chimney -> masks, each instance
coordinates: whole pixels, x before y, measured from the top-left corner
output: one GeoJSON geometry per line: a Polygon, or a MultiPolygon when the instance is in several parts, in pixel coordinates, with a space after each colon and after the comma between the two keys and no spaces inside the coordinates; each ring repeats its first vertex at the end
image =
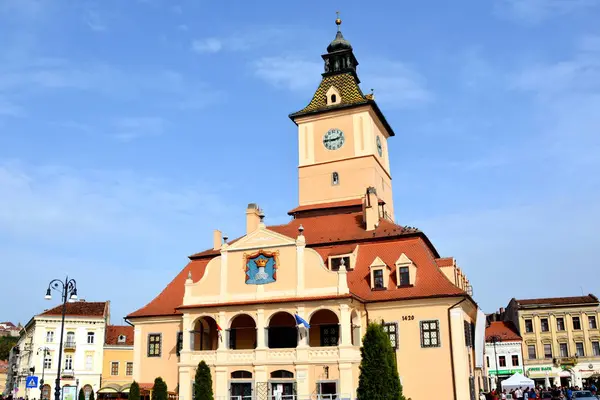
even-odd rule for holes
{"type": "Polygon", "coordinates": [[[365,197],[363,201],[363,220],[367,231],[371,231],[376,229],[379,223],[378,197],[377,196],[375,187],[368,187],[366,193],[365,197]]]}
{"type": "Polygon", "coordinates": [[[259,215],[260,213],[260,209],[256,203],[249,203],[246,212],[246,235],[258,229],[260,221],[261,220],[259,215]]]}
{"type": "Polygon", "coordinates": [[[219,230],[214,230],[213,237],[213,250],[220,250],[222,245],[222,232],[219,230]]]}

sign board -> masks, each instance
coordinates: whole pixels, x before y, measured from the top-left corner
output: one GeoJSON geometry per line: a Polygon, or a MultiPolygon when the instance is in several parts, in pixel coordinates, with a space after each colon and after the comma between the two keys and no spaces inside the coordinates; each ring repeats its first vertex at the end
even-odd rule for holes
{"type": "Polygon", "coordinates": [[[26,388],[37,388],[38,386],[38,377],[36,376],[27,376],[26,379],[26,388]]]}
{"type": "Polygon", "coordinates": [[[516,373],[518,373],[522,374],[524,370],[520,369],[501,369],[499,370],[489,370],[489,375],[512,375],[516,373]]]}
{"type": "Polygon", "coordinates": [[[65,400],[75,400],[76,398],[76,386],[63,386],[62,391],[63,389],[63,394],[62,399],[65,400]]]}

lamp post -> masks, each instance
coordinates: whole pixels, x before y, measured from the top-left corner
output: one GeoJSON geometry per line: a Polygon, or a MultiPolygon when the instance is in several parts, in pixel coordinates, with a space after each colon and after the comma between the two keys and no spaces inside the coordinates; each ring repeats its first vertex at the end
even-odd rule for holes
{"type": "Polygon", "coordinates": [[[500,385],[498,373],[498,360],[496,347],[496,343],[503,341],[499,335],[488,336],[487,341],[493,343],[494,353],[494,363],[495,369],[496,385],[496,389],[500,391],[500,385]]]}
{"type": "Polygon", "coordinates": [[[64,281],[57,279],[52,280],[49,284],[45,297],[46,300],[51,300],[52,296],[51,293],[51,289],[61,293],[62,307],[59,350],[58,356],[57,373],[55,384],[55,400],[60,400],[61,396],[60,380],[62,360],[62,358],[65,317],[66,313],[67,302],[77,299],[77,293],[76,282],[73,278],[69,280],[68,275],[64,281]]]}
{"type": "Polygon", "coordinates": [[[37,352],[38,356],[39,355],[41,350],[43,352],[42,363],[43,366],[41,379],[39,384],[41,396],[40,397],[41,400],[48,400],[42,398],[43,396],[44,376],[45,372],[45,365],[46,357],[49,353],[50,349],[47,347],[40,347],[37,352]]]}

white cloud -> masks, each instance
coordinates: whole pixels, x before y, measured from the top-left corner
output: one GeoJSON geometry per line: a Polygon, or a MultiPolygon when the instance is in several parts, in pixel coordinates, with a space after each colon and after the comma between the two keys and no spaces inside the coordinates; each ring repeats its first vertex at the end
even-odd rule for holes
{"type": "Polygon", "coordinates": [[[572,13],[600,5],[600,0],[497,0],[496,4],[498,12],[502,15],[527,23],[533,24],[538,23],[550,18],[572,13]]]}
{"type": "Polygon", "coordinates": [[[107,30],[107,26],[104,20],[98,11],[90,9],[85,10],[83,19],[85,23],[92,31],[99,32],[103,32],[107,30]]]}
{"type": "Polygon", "coordinates": [[[0,225],[0,234],[46,242],[88,241],[92,240],[119,241],[125,238],[136,241],[157,240],[167,240],[168,230],[181,223],[181,230],[190,229],[198,220],[216,224],[216,218],[224,217],[228,212],[227,207],[218,191],[218,185],[210,185],[198,182],[194,185],[183,187],[176,185],[171,186],[159,179],[140,176],[127,171],[74,170],[60,166],[46,165],[38,166],[12,162],[1,162],[0,167],[0,225]]]}
{"type": "Polygon", "coordinates": [[[265,57],[258,60],[253,64],[254,71],[257,77],[276,87],[287,89],[295,91],[299,91],[317,87],[322,67],[320,63],[309,61],[293,56],[282,56],[280,57],[265,57]]]}
{"type": "Polygon", "coordinates": [[[192,48],[195,52],[202,53],[216,53],[220,51],[223,47],[223,43],[219,39],[215,38],[207,38],[203,39],[195,40],[192,43],[192,48]]]}
{"type": "Polygon", "coordinates": [[[426,81],[424,77],[415,70],[402,62],[382,59],[376,60],[368,60],[368,65],[373,66],[359,75],[364,88],[374,89],[375,96],[378,103],[387,107],[403,108],[416,106],[428,103],[432,101],[434,97],[432,93],[426,88],[426,81]]]}
{"type": "Polygon", "coordinates": [[[114,124],[116,133],[114,135],[119,141],[128,142],[143,137],[154,136],[158,136],[162,134],[164,130],[166,121],[164,119],[157,117],[127,117],[118,119],[114,124]]]}
{"type": "MultiPolygon", "coordinates": [[[[372,59],[364,62],[369,68],[358,73],[361,79],[363,91],[367,93],[373,88],[378,102],[387,107],[403,108],[427,103],[433,100],[433,94],[427,89],[424,77],[402,62],[383,59],[372,59]]],[[[254,62],[252,66],[257,77],[276,87],[296,91],[305,91],[317,88],[323,68],[322,63],[307,60],[294,56],[279,56],[277,57],[264,57],[254,62]]]]}

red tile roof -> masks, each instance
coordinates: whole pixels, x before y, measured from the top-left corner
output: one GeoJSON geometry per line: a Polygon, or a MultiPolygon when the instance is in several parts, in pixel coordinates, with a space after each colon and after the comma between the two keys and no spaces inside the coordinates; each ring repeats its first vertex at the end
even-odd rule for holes
{"type": "Polygon", "coordinates": [[[571,305],[588,304],[592,305],[596,304],[600,304],[598,298],[592,294],[589,294],[586,296],[561,297],[549,298],[527,299],[516,300],[519,306],[524,306],[528,307],[535,306],[558,306],[571,305]]]}
{"type": "MultiPolygon", "coordinates": [[[[66,316],[76,316],[99,317],[105,317],[108,313],[108,302],[94,302],[79,301],[71,303],[67,303],[66,312],[66,316]]],[[[62,304],[39,314],[40,316],[61,315],[62,313],[62,304]]]]}
{"type": "MultiPolygon", "coordinates": [[[[273,231],[292,238],[298,237],[298,226],[303,225],[307,247],[313,248],[326,260],[328,256],[350,253],[358,246],[358,254],[355,269],[348,274],[348,281],[351,293],[364,301],[378,301],[398,299],[465,295],[465,292],[452,284],[441,271],[436,261],[439,257],[436,250],[425,235],[415,228],[405,228],[383,218],[374,231],[366,231],[363,226],[362,211],[316,216],[308,216],[294,219],[287,224],[267,227],[273,231]],[[390,284],[386,291],[371,291],[369,280],[369,266],[378,255],[388,266],[392,267],[403,252],[415,263],[417,269],[415,286],[397,288],[395,272],[390,274],[390,284]]],[[[181,315],[177,309],[183,302],[184,283],[190,270],[192,274],[192,279],[196,282],[202,277],[209,260],[221,253],[212,249],[190,256],[191,261],[156,298],[142,308],[130,314],[129,318],[139,317],[181,315]]]]}
{"type": "MultiPolygon", "coordinates": [[[[309,211],[314,211],[318,210],[350,208],[362,207],[363,202],[362,198],[355,198],[357,199],[352,199],[334,202],[312,204],[308,205],[299,206],[289,211],[287,215],[293,215],[304,212],[309,211]]],[[[383,200],[379,199],[378,204],[386,204],[383,200]]]]}
{"type": "Polygon", "coordinates": [[[486,329],[485,333],[486,341],[490,341],[494,338],[497,338],[498,341],[522,341],[522,339],[513,323],[509,321],[492,321],[486,329]]]}
{"type": "Polygon", "coordinates": [[[108,325],[105,332],[105,344],[113,346],[132,346],[134,343],[134,332],[133,327],[128,325],[124,326],[108,325]],[[125,336],[125,342],[119,342],[119,338],[121,335],[125,336]]]}
{"type": "Polygon", "coordinates": [[[449,267],[454,266],[454,258],[452,257],[446,257],[444,258],[439,258],[435,260],[438,266],[441,267],[449,267]]]}

